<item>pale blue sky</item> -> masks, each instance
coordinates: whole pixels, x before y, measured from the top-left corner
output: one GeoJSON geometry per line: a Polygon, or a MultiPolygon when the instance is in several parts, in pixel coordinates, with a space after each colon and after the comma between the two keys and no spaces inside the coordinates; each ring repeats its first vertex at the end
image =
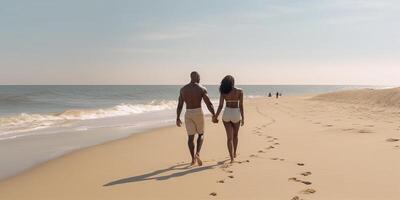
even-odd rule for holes
{"type": "Polygon", "coordinates": [[[0,84],[180,84],[186,82],[190,71],[197,70],[201,73],[203,83],[216,84],[226,74],[234,74],[239,84],[400,84],[400,1],[396,0],[240,0],[203,0],[199,1],[179,0],[142,0],[111,1],[97,0],[44,0],[32,1],[1,1],[0,14],[0,84]]]}

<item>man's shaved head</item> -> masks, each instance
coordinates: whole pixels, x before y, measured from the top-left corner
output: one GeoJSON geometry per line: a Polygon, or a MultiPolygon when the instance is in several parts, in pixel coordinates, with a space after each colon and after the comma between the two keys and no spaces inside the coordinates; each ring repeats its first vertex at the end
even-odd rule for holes
{"type": "Polygon", "coordinates": [[[198,72],[194,71],[192,72],[191,72],[190,76],[191,78],[191,82],[199,83],[200,81],[200,76],[198,72]]]}

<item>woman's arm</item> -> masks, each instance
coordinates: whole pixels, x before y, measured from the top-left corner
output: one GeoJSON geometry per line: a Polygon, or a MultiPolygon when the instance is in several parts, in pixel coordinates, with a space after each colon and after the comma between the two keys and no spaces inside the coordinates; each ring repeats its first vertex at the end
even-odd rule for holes
{"type": "Polygon", "coordinates": [[[218,119],[218,117],[222,110],[224,103],[224,99],[222,93],[220,96],[219,105],[216,113],[215,118],[218,119]]]}
{"type": "Polygon", "coordinates": [[[239,102],[239,106],[242,119],[241,122],[241,126],[245,125],[244,124],[244,114],[243,99],[243,90],[241,90],[240,93],[239,102]]]}

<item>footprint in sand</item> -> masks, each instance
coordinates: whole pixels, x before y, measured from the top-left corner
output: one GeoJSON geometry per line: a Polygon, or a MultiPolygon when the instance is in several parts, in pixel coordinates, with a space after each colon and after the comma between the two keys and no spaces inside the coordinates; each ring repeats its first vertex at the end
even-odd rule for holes
{"type": "Polygon", "coordinates": [[[373,131],[365,129],[362,129],[357,132],[359,133],[375,133],[373,131]]]}
{"type": "Polygon", "coordinates": [[[234,172],[231,170],[223,170],[227,173],[233,174],[232,173],[234,172]]]}
{"type": "Polygon", "coordinates": [[[306,181],[302,181],[300,182],[306,185],[311,185],[312,183],[313,182],[306,181]]]}
{"type": "Polygon", "coordinates": [[[233,179],[235,177],[231,175],[227,177],[233,179]]]}
{"type": "Polygon", "coordinates": [[[274,146],[270,146],[266,148],[267,150],[276,148],[274,146]]]}
{"type": "Polygon", "coordinates": [[[287,180],[292,181],[302,183],[306,185],[311,185],[312,183],[313,182],[305,181],[301,180],[294,177],[290,178],[287,180]]]}
{"type": "Polygon", "coordinates": [[[274,143],[274,145],[280,145],[280,143],[274,143]]]}
{"type": "Polygon", "coordinates": [[[221,184],[225,183],[225,180],[218,180],[217,183],[221,183],[221,184]]]}
{"type": "Polygon", "coordinates": [[[281,158],[273,157],[275,158],[270,158],[270,160],[272,160],[277,161],[277,160],[281,161],[285,161],[285,159],[281,158]]]}
{"type": "Polygon", "coordinates": [[[297,163],[298,166],[305,166],[305,164],[303,163],[297,163]]]}
{"type": "Polygon", "coordinates": [[[212,196],[217,196],[217,193],[215,192],[213,192],[208,195],[212,196]]]}
{"type": "Polygon", "coordinates": [[[291,178],[289,178],[288,181],[297,181],[297,178],[293,177],[291,178]]]}
{"type": "Polygon", "coordinates": [[[374,127],[374,125],[365,125],[365,127],[374,127]]]}
{"type": "Polygon", "coordinates": [[[261,150],[259,150],[258,153],[267,153],[265,151],[261,150]]]}
{"type": "Polygon", "coordinates": [[[333,127],[333,125],[329,124],[328,124],[323,127],[333,127]]]}
{"type": "Polygon", "coordinates": [[[301,199],[297,196],[294,197],[290,200],[304,200],[302,199],[301,199]]]}
{"type": "Polygon", "coordinates": [[[316,193],[316,190],[315,190],[311,188],[303,190],[300,192],[303,194],[312,194],[316,193]]]}
{"type": "Polygon", "coordinates": [[[310,172],[304,172],[300,174],[303,176],[309,176],[313,174],[310,172]]]}
{"type": "Polygon", "coordinates": [[[390,142],[396,142],[400,141],[400,139],[392,138],[390,138],[385,141],[390,142]]]}

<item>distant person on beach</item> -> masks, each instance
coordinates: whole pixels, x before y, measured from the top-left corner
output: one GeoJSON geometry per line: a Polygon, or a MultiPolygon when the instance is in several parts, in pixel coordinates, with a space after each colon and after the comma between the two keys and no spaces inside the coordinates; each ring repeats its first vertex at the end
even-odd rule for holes
{"type": "Polygon", "coordinates": [[[200,158],[200,153],[203,141],[204,131],[204,115],[201,106],[203,99],[212,115],[215,116],[214,108],[207,94],[206,88],[200,85],[200,75],[196,72],[192,72],[190,75],[191,80],[190,83],[181,88],[178,103],[177,110],[177,114],[176,125],[181,128],[182,122],[180,118],[184,102],[186,104],[185,123],[186,129],[188,136],[188,145],[190,152],[192,160],[190,165],[195,165],[197,161],[199,166],[202,166],[202,162],[200,158]],[[198,134],[196,152],[195,148],[194,139],[196,134],[198,134]]]}
{"type": "Polygon", "coordinates": [[[277,100],[279,97],[279,93],[277,91],[276,96],[277,100]]]}
{"type": "Polygon", "coordinates": [[[269,92],[268,97],[272,97],[272,94],[270,93],[269,92]]]}
{"type": "Polygon", "coordinates": [[[213,118],[213,123],[218,123],[218,117],[223,107],[225,101],[226,103],[225,108],[222,117],[223,124],[224,124],[227,136],[227,145],[230,157],[232,164],[237,156],[238,136],[239,128],[244,125],[244,120],[243,97],[243,90],[235,87],[234,77],[229,75],[224,77],[222,81],[219,89],[220,93],[220,97],[219,106],[216,114],[213,118]]]}

